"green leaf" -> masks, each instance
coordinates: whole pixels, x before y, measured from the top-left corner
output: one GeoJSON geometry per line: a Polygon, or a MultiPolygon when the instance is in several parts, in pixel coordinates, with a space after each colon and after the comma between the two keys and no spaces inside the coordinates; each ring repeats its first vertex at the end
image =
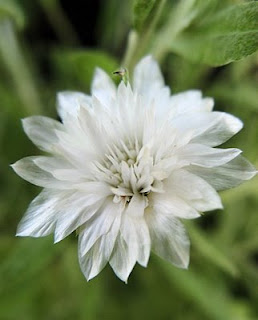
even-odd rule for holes
{"type": "Polygon", "coordinates": [[[108,74],[112,75],[112,72],[118,68],[118,64],[114,58],[107,54],[103,52],[95,50],[64,50],[60,51],[57,51],[54,56],[54,60],[58,70],[62,77],[65,77],[65,85],[71,89],[71,86],[78,88],[76,89],[89,90],[95,68],[99,67],[106,71],[108,74]]]}
{"type": "Polygon", "coordinates": [[[215,14],[198,25],[192,26],[178,36],[171,44],[171,50],[182,55],[186,58],[194,62],[205,63],[214,66],[223,65],[250,55],[258,49],[258,2],[250,2],[247,3],[236,5],[223,10],[215,14]]]}
{"type": "Polygon", "coordinates": [[[141,31],[152,10],[154,6],[157,1],[155,0],[135,0],[133,5],[134,21],[134,26],[137,31],[141,31]]]}
{"type": "Polygon", "coordinates": [[[11,18],[15,23],[18,28],[21,29],[24,27],[25,23],[25,17],[23,12],[20,6],[13,0],[0,0],[0,19],[7,18],[11,18]]]}

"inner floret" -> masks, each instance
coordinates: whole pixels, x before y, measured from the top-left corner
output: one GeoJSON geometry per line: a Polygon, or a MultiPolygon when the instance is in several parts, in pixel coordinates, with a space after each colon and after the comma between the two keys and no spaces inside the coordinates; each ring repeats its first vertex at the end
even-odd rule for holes
{"type": "Polygon", "coordinates": [[[153,177],[154,160],[149,147],[147,146],[139,146],[138,142],[133,145],[128,146],[124,142],[120,142],[119,147],[117,145],[109,146],[108,151],[105,155],[105,157],[101,162],[99,161],[94,163],[96,171],[95,177],[99,180],[104,181],[109,184],[111,190],[114,196],[113,200],[117,203],[121,201],[130,202],[131,198],[136,194],[146,197],[150,194],[151,191],[157,191],[157,187],[162,193],[162,182],[153,177]]]}

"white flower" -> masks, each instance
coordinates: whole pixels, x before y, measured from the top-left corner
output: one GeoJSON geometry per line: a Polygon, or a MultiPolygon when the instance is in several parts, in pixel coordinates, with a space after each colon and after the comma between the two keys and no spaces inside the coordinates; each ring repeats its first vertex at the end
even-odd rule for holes
{"type": "Polygon", "coordinates": [[[108,262],[121,280],[126,281],[136,262],[143,266],[147,265],[151,250],[180,268],[187,268],[189,261],[189,241],[180,219],[191,219],[199,217],[201,212],[222,208],[221,200],[216,191],[233,187],[254,176],[256,172],[255,168],[240,155],[241,151],[234,148],[226,149],[214,148],[227,140],[242,128],[242,122],[233,116],[222,112],[212,112],[213,102],[212,98],[202,98],[201,92],[193,90],[170,96],[170,89],[164,85],[164,81],[157,63],[149,56],[141,60],[135,69],[133,77],[133,87],[121,82],[117,89],[104,71],[97,69],[94,76],[91,96],[75,92],[63,92],[58,94],[58,111],[63,123],[41,116],[33,116],[23,120],[24,130],[31,140],[42,150],[48,152],[50,156],[35,156],[22,159],[13,165],[14,169],[22,178],[45,189],[33,200],[19,226],[17,235],[39,237],[53,233],[56,243],[76,230],[79,234],[79,260],[82,271],[88,280],[96,276],[108,262]]]}

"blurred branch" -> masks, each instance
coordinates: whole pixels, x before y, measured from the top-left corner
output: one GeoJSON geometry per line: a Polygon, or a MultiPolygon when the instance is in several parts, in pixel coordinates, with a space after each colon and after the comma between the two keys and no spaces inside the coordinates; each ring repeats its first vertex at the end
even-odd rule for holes
{"type": "Polygon", "coordinates": [[[4,64],[11,76],[14,82],[15,87],[24,107],[25,115],[40,113],[41,108],[40,99],[28,67],[19,45],[15,32],[13,22],[8,18],[4,19],[0,19],[0,53],[2,60],[4,64]]]}

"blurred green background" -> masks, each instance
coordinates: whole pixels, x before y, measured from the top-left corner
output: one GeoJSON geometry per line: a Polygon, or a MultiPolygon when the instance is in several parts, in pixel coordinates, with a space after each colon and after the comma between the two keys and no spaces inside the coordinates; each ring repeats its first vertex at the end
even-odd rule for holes
{"type": "MultiPolygon", "coordinates": [[[[225,210],[207,213],[201,219],[186,222],[192,245],[189,271],[180,270],[152,255],[147,269],[136,266],[131,275],[127,285],[120,281],[107,266],[98,277],[87,283],[80,270],[77,257],[77,240],[74,234],[60,243],[53,245],[53,236],[37,239],[15,237],[16,227],[31,200],[39,193],[40,189],[27,183],[14,174],[9,165],[24,156],[40,154],[23,132],[20,119],[29,115],[40,114],[57,118],[55,103],[56,92],[63,90],[89,91],[94,68],[98,65],[111,74],[120,64],[125,51],[127,36],[133,20],[133,1],[106,0],[92,1],[24,0],[0,0],[0,197],[0,316],[1,320],[117,319],[234,320],[258,320],[258,177],[237,188],[221,193],[225,210]]],[[[189,62],[176,54],[168,53],[161,61],[167,84],[176,92],[194,88],[202,90],[205,96],[215,97],[216,108],[233,114],[244,120],[245,128],[225,145],[240,148],[251,162],[258,166],[258,54],[253,54],[240,61],[219,67],[189,62]]],[[[239,3],[244,1],[225,1],[224,4],[239,3]]],[[[175,1],[168,1],[172,11],[175,1]]],[[[169,12],[163,12],[164,20],[169,12]]]]}

